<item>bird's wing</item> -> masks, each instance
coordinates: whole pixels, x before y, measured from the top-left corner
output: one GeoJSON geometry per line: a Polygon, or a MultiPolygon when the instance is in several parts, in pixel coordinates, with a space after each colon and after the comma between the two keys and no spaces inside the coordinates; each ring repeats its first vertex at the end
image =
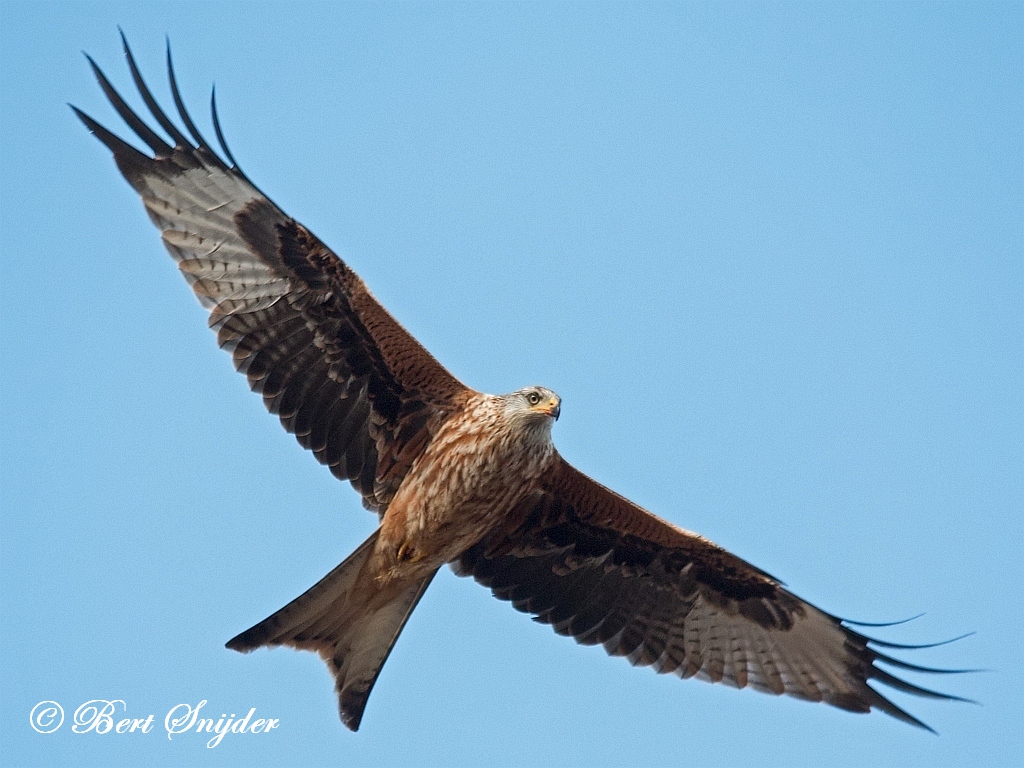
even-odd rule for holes
{"type": "Polygon", "coordinates": [[[933,698],[956,699],[907,683],[875,665],[877,661],[920,672],[948,672],[910,665],[883,654],[869,644],[903,648],[867,638],[784,589],[777,580],[707,540],[660,519],[584,475],[559,457],[542,490],[524,501],[504,525],[466,552],[453,566],[460,575],[470,575],[519,610],[588,646],[601,644],[609,654],[626,656],[633,665],[651,666],[658,672],[691,677],[821,702],[860,713],[876,708],[911,724],[928,728],[866,684],[871,678],[905,692],[933,698]]]}
{"type": "Polygon", "coordinates": [[[339,478],[350,480],[368,507],[382,514],[405,474],[444,418],[461,404],[469,391],[431,356],[371,295],[359,277],[305,227],[286,215],[239,170],[223,140],[214,102],[213,121],[227,163],[206,143],[184,108],[167,53],[173,99],[191,140],[163,112],[144,83],[126,42],[125,53],[137,88],[157,123],[166,132],[169,143],[130,109],[90,57],[90,62],[102,89],[120,116],[153,153],[152,157],[134,148],[73,106],[91,132],[112,151],[118,168],[142,199],[165,244],[201,303],[210,310],[209,324],[217,332],[220,345],[232,354],[235,365],[289,431],[339,478]]]}

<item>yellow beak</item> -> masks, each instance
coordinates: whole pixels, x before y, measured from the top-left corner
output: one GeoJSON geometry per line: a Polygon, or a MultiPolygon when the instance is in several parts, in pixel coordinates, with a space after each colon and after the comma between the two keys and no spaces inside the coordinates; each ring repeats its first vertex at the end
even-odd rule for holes
{"type": "Polygon", "coordinates": [[[560,414],[560,399],[556,397],[552,397],[543,405],[537,408],[543,412],[557,421],[560,414]]]}

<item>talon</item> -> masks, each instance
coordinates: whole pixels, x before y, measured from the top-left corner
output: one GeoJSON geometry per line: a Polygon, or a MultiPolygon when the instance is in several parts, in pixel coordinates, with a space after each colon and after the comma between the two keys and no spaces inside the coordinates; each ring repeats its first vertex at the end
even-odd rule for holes
{"type": "Polygon", "coordinates": [[[397,554],[397,560],[400,562],[411,562],[416,558],[417,554],[414,548],[410,544],[406,542],[399,547],[397,554]]]}

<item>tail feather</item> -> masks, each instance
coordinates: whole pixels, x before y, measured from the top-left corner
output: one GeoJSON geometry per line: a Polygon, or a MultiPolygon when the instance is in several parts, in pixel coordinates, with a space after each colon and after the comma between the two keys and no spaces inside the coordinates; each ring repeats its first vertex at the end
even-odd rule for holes
{"type": "Polygon", "coordinates": [[[335,646],[334,654],[327,661],[336,682],[336,690],[339,696],[339,713],[343,723],[353,731],[358,730],[368,698],[379,674],[406,622],[436,573],[436,569],[421,580],[413,584],[386,605],[373,613],[366,623],[361,626],[347,644],[341,641],[335,646]]]}
{"type": "Polygon", "coordinates": [[[271,616],[229,641],[226,647],[244,653],[260,647],[286,646],[318,652],[326,662],[336,682],[341,720],[353,731],[358,729],[371,690],[403,627],[434,576],[435,571],[395,592],[382,602],[381,595],[360,582],[363,567],[373,551],[378,533],[374,532],[356,551],[314,586],[271,616]]]}

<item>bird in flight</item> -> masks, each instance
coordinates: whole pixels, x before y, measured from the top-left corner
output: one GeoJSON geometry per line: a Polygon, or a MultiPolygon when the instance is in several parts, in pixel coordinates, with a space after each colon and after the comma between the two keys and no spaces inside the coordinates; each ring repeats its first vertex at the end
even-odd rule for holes
{"type": "Polygon", "coordinates": [[[184,131],[163,111],[145,83],[122,34],[127,64],[140,95],[164,137],[129,107],[92,59],[88,61],[113,108],[150,151],[143,153],[73,106],[76,115],[113,154],[116,166],[140,197],[169,252],[209,315],[219,343],[288,431],[338,478],[350,482],[380,525],[351,555],[304,594],[226,644],[240,653],[279,645],[318,652],[334,675],[342,722],[357,731],[373,685],[406,621],[438,571],[446,563],[559,633],[661,672],[824,703],[857,713],[877,709],[912,725],[929,728],[867,684],[873,680],[903,692],[936,699],[961,699],[910,684],[885,668],[944,673],[898,660],[879,649],[922,647],[875,641],[851,627],[860,625],[826,613],[789,592],[778,580],[705,539],[651,514],[572,467],[554,448],[550,432],[560,413],[561,399],[550,389],[535,385],[497,396],[477,392],[458,381],[381,306],[353,270],[303,225],[286,215],[240,170],[225,142],[213,98],[212,122],[222,155],[205,140],[183,105],[168,50],[169,85],[184,131]]]}

